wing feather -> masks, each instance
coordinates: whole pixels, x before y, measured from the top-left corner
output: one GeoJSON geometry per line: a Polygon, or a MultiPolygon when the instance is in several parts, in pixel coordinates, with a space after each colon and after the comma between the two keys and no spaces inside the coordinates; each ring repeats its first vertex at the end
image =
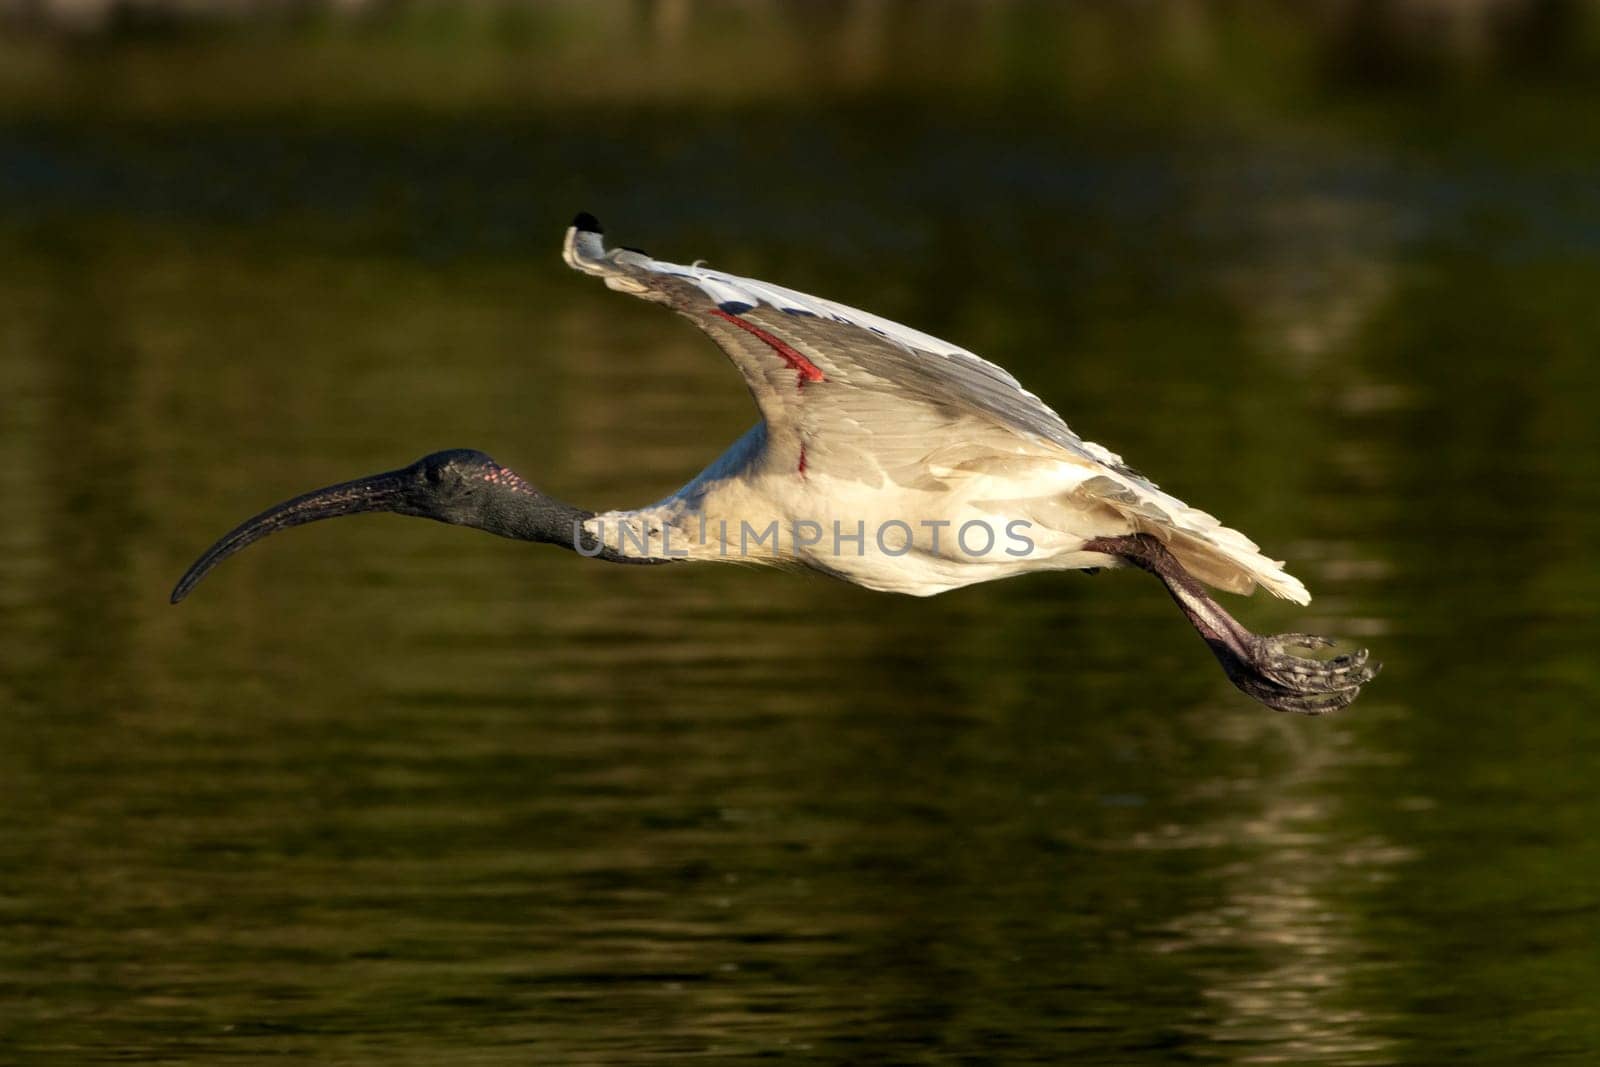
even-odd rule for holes
{"type": "Polygon", "coordinates": [[[903,397],[959,414],[984,419],[1012,433],[1053,445],[1087,462],[1112,467],[1124,475],[1146,482],[1109,450],[1078,437],[1055,411],[1004,369],[959,346],[857,308],[754,279],[739,277],[703,266],[669,263],[629,249],[607,250],[599,233],[574,226],[567,233],[564,259],[575,269],[602,277],[611,288],[670,306],[712,337],[742,373],[768,426],[783,427],[799,418],[809,394],[795,382],[794,369],[757,336],[728,323],[728,315],[753,324],[801,352],[822,371],[828,382],[903,397]]]}
{"type": "Polygon", "coordinates": [[[1091,507],[1109,507],[1138,529],[1160,535],[1199,578],[1221,588],[1248,593],[1258,581],[1276,595],[1304,603],[1310,599],[1303,586],[1241,534],[1165,492],[1107,448],[1077,436],[1056,412],[1004,369],[959,346],[848,305],[695,264],[674,264],[628,249],[606,249],[594,219],[581,215],[566,235],[564,258],[572,268],[603,278],[609,288],[669,306],[710,336],[740,371],[766,423],[768,446],[831,473],[875,484],[885,478],[912,485],[937,476],[928,467],[929,442],[963,442],[995,456],[1041,454],[1089,469],[1072,494],[1091,507]]]}

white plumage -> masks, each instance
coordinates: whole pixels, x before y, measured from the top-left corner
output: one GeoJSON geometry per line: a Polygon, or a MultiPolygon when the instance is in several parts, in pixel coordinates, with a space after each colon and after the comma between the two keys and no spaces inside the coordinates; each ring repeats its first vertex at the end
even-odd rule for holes
{"type": "Polygon", "coordinates": [[[964,348],[845,304],[700,266],[664,262],[631,250],[606,250],[599,233],[576,225],[566,233],[565,260],[575,269],[601,277],[613,289],[669,305],[711,335],[745,377],[764,420],[684,488],[651,507],[596,516],[590,531],[630,552],[701,559],[802,564],[873,589],[923,595],[1034,570],[1118,567],[1122,559],[1084,548],[1089,540],[1143,533],[1159,538],[1188,571],[1209,585],[1245,594],[1257,586],[1304,605],[1311,598],[1304,586],[1242,534],[1163,491],[1108,449],[1074,435],[1059,415],[1004,370],[964,348]],[[950,534],[975,521],[1001,532],[1012,522],[1026,522],[1033,548],[1025,556],[967,552],[950,534]],[[816,545],[781,543],[776,552],[751,552],[722,533],[776,520],[783,531],[796,523],[815,523],[825,534],[816,545]],[[911,528],[908,551],[893,537],[881,544],[873,533],[896,521],[911,528]],[[847,534],[863,524],[868,533],[859,555],[849,537],[835,545],[835,522],[847,534]]]}

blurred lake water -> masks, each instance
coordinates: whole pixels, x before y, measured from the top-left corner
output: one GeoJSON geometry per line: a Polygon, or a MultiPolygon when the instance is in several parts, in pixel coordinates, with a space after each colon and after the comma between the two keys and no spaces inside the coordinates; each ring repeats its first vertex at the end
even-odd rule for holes
{"type": "Polygon", "coordinates": [[[0,38],[0,1054],[8,1062],[515,1064],[777,1059],[847,1063],[1592,1063],[1600,1053],[1600,621],[1600,359],[1600,22],[1588,4],[1233,7],[805,4],[384,6],[241,23],[117,7],[65,28],[16,17],[0,38]],[[1230,600],[1253,629],[1331,632],[1369,643],[1387,670],[1347,712],[1317,721],[1265,712],[1234,692],[1156,583],[1138,574],[1035,576],[912,601],[800,576],[719,568],[618,569],[431,523],[374,517],[292,531],[227,563],[176,610],[166,592],[196,553],[239,519],[294,493],[459,445],[481,448],[553,493],[596,508],[653,501],[689,477],[755,418],[739,378],[687,324],[565,270],[558,241],[577,209],[599,214],[616,240],[837,298],[948,338],[1005,365],[1084,433],[1287,559],[1317,597],[1310,608],[1230,600]]]}

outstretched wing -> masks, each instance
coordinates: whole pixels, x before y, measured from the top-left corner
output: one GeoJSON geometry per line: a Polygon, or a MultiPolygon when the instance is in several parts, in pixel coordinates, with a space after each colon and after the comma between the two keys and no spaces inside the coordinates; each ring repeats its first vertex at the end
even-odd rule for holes
{"type": "Polygon", "coordinates": [[[1036,443],[1053,445],[1082,460],[1137,478],[1115,453],[1075,435],[1060,416],[1003,369],[958,346],[859,309],[764,282],[693,265],[670,264],[629,249],[607,250],[594,217],[581,214],[566,235],[565,260],[573,268],[603,278],[610,288],[671,307],[713,338],[742,374],[767,425],[769,439],[808,435],[812,429],[823,449],[870,445],[887,459],[897,440],[917,440],[925,451],[931,435],[960,423],[989,429],[988,445],[1036,443]]]}
{"type": "Polygon", "coordinates": [[[1277,595],[1304,602],[1310,598],[1302,586],[1244,536],[1163,491],[1108,449],[1075,435],[1060,416],[1003,369],[958,346],[856,308],[768,283],[693,265],[665,263],[633,249],[606,249],[597,220],[583,213],[566,233],[564,256],[570,267],[603,278],[610,288],[671,307],[713,338],[742,374],[763,417],[768,449],[786,463],[876,485],[888,478],[905,484],[938,477],[942,471],[1022,463],[1067,463],[1085,468],[1072,494],[1083,506],[1109,508],[1136,529],[1158,534],[1204,581],[1232,591],[1249,592],[1258,580],[1277,595]]]}

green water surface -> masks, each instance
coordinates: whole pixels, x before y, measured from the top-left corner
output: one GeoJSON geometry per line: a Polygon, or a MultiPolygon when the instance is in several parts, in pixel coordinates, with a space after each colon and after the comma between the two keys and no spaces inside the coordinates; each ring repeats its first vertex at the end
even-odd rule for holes
{"type": "Polygon", "coordinates": [[[568,5],[453,16],[426,6],[348,22],[146,26],[64,38],[15,29],[0,48],[0,1062],[77,1063],[608,1064],[653,1062],[1503,1064],[1600,1063],[1600,478],[1600,80],[1589,8],[1458,55],[1258,4],[1231,15],[1177,4],[1100,17],[1039,5],[975,5],[939,19],[891,5],[836,4],[801,15],[755,6],[568,5]],[[460,445],[483,449],[549,491],[595,508],[648,503],[681,483],[754,420],[738,375],[686,324],[564,269],[558,241],[576,209],[599,214],[617,240],[835,297],[949,338],[1008,367],[1084,433],[1287,559],[1317,596],[1311,607],[1227,599],[1254,629],[1332,632],[1370,645],[1387,670],[1349,711],[1317,721],[1267,712],[1236,694],[1155,582],[1134,573],[1034,576],[914,601],[807,577],[732,568],[616,568],[432,523],[371,516],[287,533],[225,564],[178,609],[166,594],[189,560],[234,522],[285,496],[460,445]]]}

